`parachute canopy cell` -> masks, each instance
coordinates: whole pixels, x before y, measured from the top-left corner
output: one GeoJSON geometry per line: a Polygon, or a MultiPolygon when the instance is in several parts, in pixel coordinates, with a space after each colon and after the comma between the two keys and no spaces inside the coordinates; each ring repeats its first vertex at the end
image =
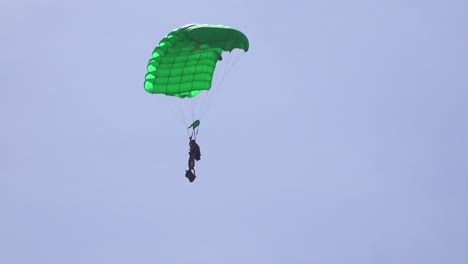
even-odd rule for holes
{"type": "Polygon", "coordinates": [[[249,42],[247,38],[243,33],[236,29],[231,27],[219,25],[197,24],[190,24],[174,30],[161,40],[158,45],[154,50],[147,66],[147,73],[145,77],[144,87],[147,92],[154,94],[162,94],[184,98],[195,96],[204,90],[210,90],[213,76],[217,61],[222,59],[221,54],[224,50],[229,52],[235,49],[241,49],[247,52],[249,48],[249,42]]]}

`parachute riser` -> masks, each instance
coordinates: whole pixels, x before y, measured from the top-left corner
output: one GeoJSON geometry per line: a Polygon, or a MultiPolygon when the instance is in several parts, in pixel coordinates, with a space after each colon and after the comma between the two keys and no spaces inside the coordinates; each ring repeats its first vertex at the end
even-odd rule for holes
{"type": "Polygon", "coordinates": [[[190,132],[189,133],[189,137],[190,139],[194,139],[195,140],[198,133],[200,122],[198,119],[196,120],[187,128],[188,130],[189,132],[190,130],[191,128],[191,135],[190,132]]]}
{"type": "Polygon", "coordinates": [[[189,139],[192,140],[192,139],[196,140],[196,136],[198,135],[198,128],[194,129],[192,129],[191,133],[188,134],[190,134],[189,139]]]}

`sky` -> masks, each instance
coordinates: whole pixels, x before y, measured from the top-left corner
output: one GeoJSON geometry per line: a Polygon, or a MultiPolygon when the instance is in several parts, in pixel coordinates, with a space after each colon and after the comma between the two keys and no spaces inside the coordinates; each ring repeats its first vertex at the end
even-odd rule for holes
{"type": "Polygon", "coordinates": [[[405,264],[468,263],[468,161],[468,31],[467,2],[462,0],[330,1],[233,1],[99,1],[20,0],[0,2],[0,264],[185,263],[240,263],[405,264]],[[148,94],[143,87],[146,66],[154,48],[167,33],[189,23],[227,24],[244,32],[250,40],[250,49],[235,63],[203,118],[197,140],[201,147],[202,159],[196,163],[197,179],[190,184],[184,176],[188,155],[188,139],[185,125],[167,96],[148,94]]]}

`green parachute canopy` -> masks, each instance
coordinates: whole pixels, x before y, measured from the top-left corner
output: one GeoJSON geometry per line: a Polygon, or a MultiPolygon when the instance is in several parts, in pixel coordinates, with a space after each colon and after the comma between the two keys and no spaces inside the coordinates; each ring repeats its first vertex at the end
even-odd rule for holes
{"type": "Polygon", "coordinates": [[[159,44],[154,50],[147,66],[147,73],[145,77],[144,87],[146,91],[152,94],[163,94],[182,98],[195,96],[204,90],[210,90],[214,72],[217,62],[222,59],[221,54],[224,50],[230,52],[235,49],[241,49],[247,52],[249,48],[249,42],[246,36],[238,30],[231,27],[219,25],[197,24],[190,24],[177,29],[171,32],[161,40],[159,44]]]}

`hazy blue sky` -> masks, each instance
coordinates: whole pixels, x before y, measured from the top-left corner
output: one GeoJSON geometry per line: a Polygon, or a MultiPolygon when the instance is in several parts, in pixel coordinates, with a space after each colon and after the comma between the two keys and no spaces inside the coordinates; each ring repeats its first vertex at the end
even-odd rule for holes
{"type": "Polygon", "coordinates": [[[460,0],[319,1],[123,1],[3,0],[0,7],[0,264],[198,263],[203,264],[233,263],[410,264],[468,264],[468,2],[460,0]],[[250,50],[237,61],[202,121],[198,139],[203,159],[196,164],[198,179],[192,184],[184,176],[188,155],[187,133],[167,97],[148,94],[142,89],[147,62],[159,40],[172,30],[188,23],[224,24],[238,28],[250,38],[250,50]]]}

